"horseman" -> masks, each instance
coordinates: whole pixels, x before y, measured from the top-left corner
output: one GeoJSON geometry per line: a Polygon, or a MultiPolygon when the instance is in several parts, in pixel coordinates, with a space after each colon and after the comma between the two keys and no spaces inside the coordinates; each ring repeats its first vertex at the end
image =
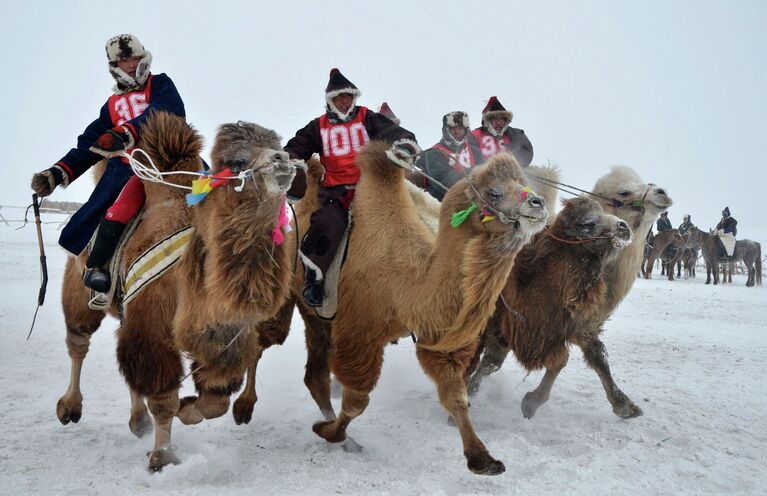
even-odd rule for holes
{"type": "Polygon", "coordinates": [[[461,111],[453,111],[444,115],[442,121],[442,137],[439,142],[421,155],[416,165],[429,176],[425,179],[427,191],[440,202],[446,193],[445,189],[437,183],[449,188],[465,176],[470,169],[485,162],[476,138],[471,134],[468,113],[461,111]],[[435,182],[429,182],[429,178],[434,179],[435,182]]]}
{"type": "Polygon", "coordinates": [[[679,226],[678,230],[681,235],[687,235],[691,229],[695,228],[694,224],[691,221],[690,213],[683,216],[683,223],[679,226]]]}
{"type": "Polygon", "coordinates": [[[92,122],[78,138],[77,145],[51,167],[33,175],[31,187],[41,197],[49,196],[58,185],[65,187],[103,158],[109,158],[104,173],[87,202],[75,213],[63,230],[59,240],[60,245],[73,255],[80,255],[98,226],[98,234],[88,259],[84,276],[85,285],[100,292],[108,291],[111,283],[109,275],[103,268],[111,257],[128,221],[140,210],[145,198],[141,181],[134,176],[126,158],[120,157],[121,153],[132,149],[140,138],[140,129],[150,110],[162,110],[184,117],[185,112],[183,103],[174,84],[166,74],[150,74],[152,55],[132,34],[122,34],[107,40],[106,47],[109,72],[115,80],[114,93],[101,108],[98,118],[92,122]]]}
{"type": "MultiPolygon", "coordinates": [[[[299,253],[305,267],[305,284],[303,295],[307,304],[315,307],[322,306],[324,297],[324,277],[350,224],[349,219],[355,187],[361,173],[354,162],[358,151],[371,139],[385,140],[393,145],[388,156],[396,165],[408,169],[412,166],[415,154],[419,151],[414,134],[401,127],[388,118],[356,103],[361,91],[337,69],[332,68],[325,92],[326,112],[297,131],[295,136],[285,145],[284,150],[294,159],[308,160],[314,153],[318,153],[325,172],[319,192],[320,208],[311,215],[309,228],[301,243],[299,253]]],[[[306,174],[299,170],[288,193],[289,198],[295,200],[303,197],[306,187],[306,174]]]]}
{"type": "Polygon", "coordinates": [[[656,223],[658,234],[664,231],[673,229],[671,222],[668,218],[668,212],[662,212],[656,223]]]}
{"type": "Polygon", "coordinates": [[[529,166],[533,157],[533,146],[523,130],[510,127],[513,116],[512,112],[505,109],[496,96],[492,96],[489,100],[482,112],[482,126],[476,129],[472,133],[478,142],[485,161],[491,157],[501,152],[511,152],[523,168],[529,166]]]}
{"type": "Polygon", "coordinates": [[[719,237],[719,238],[724,246],[728,256],[733,256],[736,241],[737,229],[737,220],[732,217],[729,208],[727,206],[722,212],[722,218],[715,228],[719,237]]]}

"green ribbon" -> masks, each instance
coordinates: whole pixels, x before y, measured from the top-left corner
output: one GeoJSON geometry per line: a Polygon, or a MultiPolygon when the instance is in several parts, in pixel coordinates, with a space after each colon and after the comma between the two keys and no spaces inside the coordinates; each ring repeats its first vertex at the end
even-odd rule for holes
{"type": "Polygon", "coordinates": [[[451,217],[451,227],[456,228],[462,224],[469,216],[472,212],[478,209],[477,203],[472,202],[470,206],[463,210],[453,213],[451,217]]]}

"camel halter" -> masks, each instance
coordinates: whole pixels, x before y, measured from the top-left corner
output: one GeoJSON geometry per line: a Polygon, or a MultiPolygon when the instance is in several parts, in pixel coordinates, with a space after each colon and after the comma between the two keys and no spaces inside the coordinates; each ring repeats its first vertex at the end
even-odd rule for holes
{"type": "Polygon", "coordinates": [[[547,236],[557,241],[567,244],[575,245],[584,244],[596,241],[600,239],[611,239],[611,236],[599,236],[587,239],[569,240],[557,237],[550,229],[548,226],[543,229],[547,236]]]}

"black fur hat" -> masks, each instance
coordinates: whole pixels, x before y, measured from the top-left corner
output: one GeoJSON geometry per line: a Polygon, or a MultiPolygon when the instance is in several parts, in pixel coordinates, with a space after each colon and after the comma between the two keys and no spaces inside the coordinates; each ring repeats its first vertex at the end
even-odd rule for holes
{"type": "Polygon", "coordinates": [[[497,137],[504,134],[513,117],[513,113],[505,109],[496,96],[491,96],[486,105],[482,111],[482,124],[488,132],[497,137]],[[494,129],[490,124],[490,120],[498,117],[507,119],[507,123],[499,134],[494,129]]]}
{"type": "Polygon", "coordinates": [[[329,81],[325,89],[327,108],[331,112],[342,122],[347,121],[354,113],[356,109],[356,100],[361,94],[360,90],[352,83],[336,68],[332,68],[329,77],[329,81]],[[354,100],[349,112],[343,114],[336,108],[332,101],[335,97],[345,93],[351,94],[354,100]]]}

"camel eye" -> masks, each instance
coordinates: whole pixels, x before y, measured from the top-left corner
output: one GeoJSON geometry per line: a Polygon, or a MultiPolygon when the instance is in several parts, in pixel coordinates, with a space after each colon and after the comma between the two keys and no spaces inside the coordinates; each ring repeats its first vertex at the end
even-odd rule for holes
{"type": "Polygon", "coordinates": [[[596,221],[594,220],[587,220],[585,221],[580,223],[580,226],[583,231],[588,231],[593,230],[596,225],[596,221]]]}
{"type": "Polygon", "coordinates": [[[621,196],[628,196],[630,193],[631,192],[626,190],[622,190],[617,193],[621,196]]]}
{"type": "Polygon", "coordinates": [[[238,159],[227,162],[227,165],[229,168],[236,172],[240,171],[248,165],[247,161],[243,159],[238,159]]]}
{"type": "Polygon", "coordinates": [[[488,190],[488,194],[493,201],[498,201],[504,198],[504,192],[496,188],[492,188],[488,190]]]}

